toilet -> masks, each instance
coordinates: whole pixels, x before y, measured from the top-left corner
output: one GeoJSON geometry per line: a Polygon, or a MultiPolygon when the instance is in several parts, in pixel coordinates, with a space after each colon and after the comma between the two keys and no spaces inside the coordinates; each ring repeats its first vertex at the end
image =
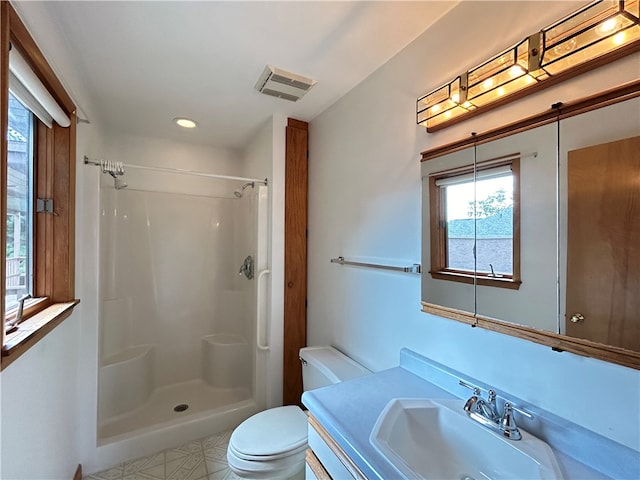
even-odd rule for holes
{"type": "MultiPolygon", "coordinates": [[[[236,428],[231,435],[227,452],[228,465],[235,474],[243,478],[260,479],[285,479],[304,478],[305,454],[307,447],[307,414],[297,406],[284,406],[266,410],[247,419],[236,428]]],[[[322,346],[320,347],[305,347],[300,350],[300,358],[302,365],[303,389],[308,391],[372,373],[364,367],[332,347],[322,346]]]]}

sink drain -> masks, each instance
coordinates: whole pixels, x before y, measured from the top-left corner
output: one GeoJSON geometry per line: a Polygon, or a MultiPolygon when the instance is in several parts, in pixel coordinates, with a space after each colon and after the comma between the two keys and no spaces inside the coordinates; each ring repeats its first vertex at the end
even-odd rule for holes
{"type": "Polygon", "coordinates": [[[188,409],[190,405],[186,404],[179,404],[174,407],[174,412],[182,412],[188,409]]]}

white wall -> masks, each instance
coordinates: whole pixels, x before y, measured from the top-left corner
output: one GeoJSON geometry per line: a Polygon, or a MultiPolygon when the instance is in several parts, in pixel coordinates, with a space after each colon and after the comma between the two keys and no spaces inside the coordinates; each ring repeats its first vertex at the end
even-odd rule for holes
{"type": "Polygon", "coordinates": [[[86,184],[82,169],[82,153],[98,149],[101,142],[99,130],[95,125],[79,124],[77,149],[79,154],[77,161],[76,240],[76,297],[83,300],[70,317],[50,333],[47,337],[10,365],[0,375],[1,423],[0,479],[71,479],[81,458],[79,451],[81,447],[95,441],[97,386],[95,375],[97,368],[97,310],[97,304],[86,294],[86,287],[93,284],[91,270],[97,263],[97,257],[87,257],[85,240],[91,237],[91,224],[88,232],[83,232],[81,219],[87,214],[87,203],[83,194],[86,184]]]}
{"type": "Polygon", "coordinates": [[[97,184],[88,186],[82,168],[82,154],[92,155],[102,151],[101,127],[97,118],[92,115],[93,107],[81,78],[76,75],[73,61],[41,4],[21,2],[13,5],[24,20],[27,13],[29,20],[24,22],[40,48],[76,103],[79,117],[92,120],[92,124],[80,123],[77,129],[76,255],[76,296],[83,301],[67,319],[43,340],[0,373],[1,419],[0,479],[70,479],[82,457],[80,450],[95,443],[96,406],[97,402],[97,303],[86,292],[85,287],[93,285],[97,274],[97,255],[89,256],[84,253],[93,247],[83,241],[97,238],[97,226],[89,223],[86,231],[81,227],[92,199],[90,195],[84,195],[85,190],[98,194],[97,184]],[[38,24],[38,31],[36,36],[30,26],[38,24]]]}
{"type": "Polygon", "coordinates": [[[283,326],[284,296],[284,178],[286,117],[276,114],[257,131],[243,153],[244,176],[268,179],[269,202],[271,211],[269,233],[270,238],[268,267],[272,273],[267,278],[269,286],[269,353],[259,352],[257,356],[257,372],[262,372],[262,378],[258,377],[258,390],[266,388],[266,407],[282,405],[283,326]]]}
{"type": "Polygon", "coordinates": [[[638,77],[638,56],[630,57],[432,135],[415,125],[415,99],[520,39],[576,8],[576,4],[545,1],[544,5],[519,2],[464,2],[310,124],[310,159],[308,344],[334,344],[374,371],[398,365],[399,350],[405,346],[630,447],[640,451],[640,372],[589,358],[554,352],[550,348],[420,313],[420,277],[330,264],[328,259],[340,255],[405,263],[420,262],[421,198],[419,152],[548,109],[552,103],[580,98],[638,77]],[[538,22],[517,29],[523,18],[538,22]]]}
{"type": "Polygon", "coordinates": [[[35,479],[72,478],[78,462],[77,452],[78,436],[78,397],[77,352],[78,354],[80,316],[75,313],[48,335],[47,342],[40,342],[3,371],[1,375],[1,389],[2,403],[1,407],[2,425],[0,434],[2,439],[0,479],[35,479]]]}

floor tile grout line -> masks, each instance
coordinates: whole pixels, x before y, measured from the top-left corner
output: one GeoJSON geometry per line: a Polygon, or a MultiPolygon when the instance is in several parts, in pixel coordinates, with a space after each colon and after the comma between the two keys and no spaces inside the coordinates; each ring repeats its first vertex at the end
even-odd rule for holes
{"type": "MultiPolygon", "coordinates": [[[[168,448],[151,454],[147,456],[129,460],[117,464],[100,471],[84,477],[84,480],[107,480],[108,478],[104,474],[115,469],[120,470],[112,480],[124,480],[125,474],[125,466],[129,463],[135,462],[143,460],[148,460],[160,454],[163,456],[163,480],[167,480],[167,452],[180,448],[195,442],[198,442],[204,468],[206,475],[191,480],[198,480],[207,479],[216,472],[210,472],[204,450],[204,440],[212,437],[216,437],[215,443],[223,439],[223,443],[216,446],[227,449],[229,439],[227,438],[231,433],[230,429],[225,431],[192,440],[178,446],[168,448]]],[[[216,460],[227,465],[225,476],[229,474],[230,470],[225,456],[216,460]]],[[[130,474],[131,476],[138,473],[137,471],[130,474]]],[[[193,453],[188,454],[193,456],[193,453]]]]}

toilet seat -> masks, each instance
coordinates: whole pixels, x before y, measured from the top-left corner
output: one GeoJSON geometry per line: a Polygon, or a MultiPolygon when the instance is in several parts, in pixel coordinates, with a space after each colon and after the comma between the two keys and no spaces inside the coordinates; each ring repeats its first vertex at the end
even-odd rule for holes
{"type": "Polygon", "coordinates": [[[228,447],[228,451],[230,451],[236,458],[245,460],[258,462],[260,461],[265,462],[288,458],[298,453],[306,451],[307,445],[306,440],[305,443],[297,448],[292,450],[278,453],[271,455],[254,455],[241,452],[237,450],[234,446],[230,445],[228,447]]]}
{"type": "Polygon", "coordinates": [[[268,461],[288,458],[305,451],[307,443],[307,416],[298,406],[284,406],[263,411],[251,417],[241,424],[232,434],[229,443],[229,450],[240,459],[255,461],[268,461]]]}

